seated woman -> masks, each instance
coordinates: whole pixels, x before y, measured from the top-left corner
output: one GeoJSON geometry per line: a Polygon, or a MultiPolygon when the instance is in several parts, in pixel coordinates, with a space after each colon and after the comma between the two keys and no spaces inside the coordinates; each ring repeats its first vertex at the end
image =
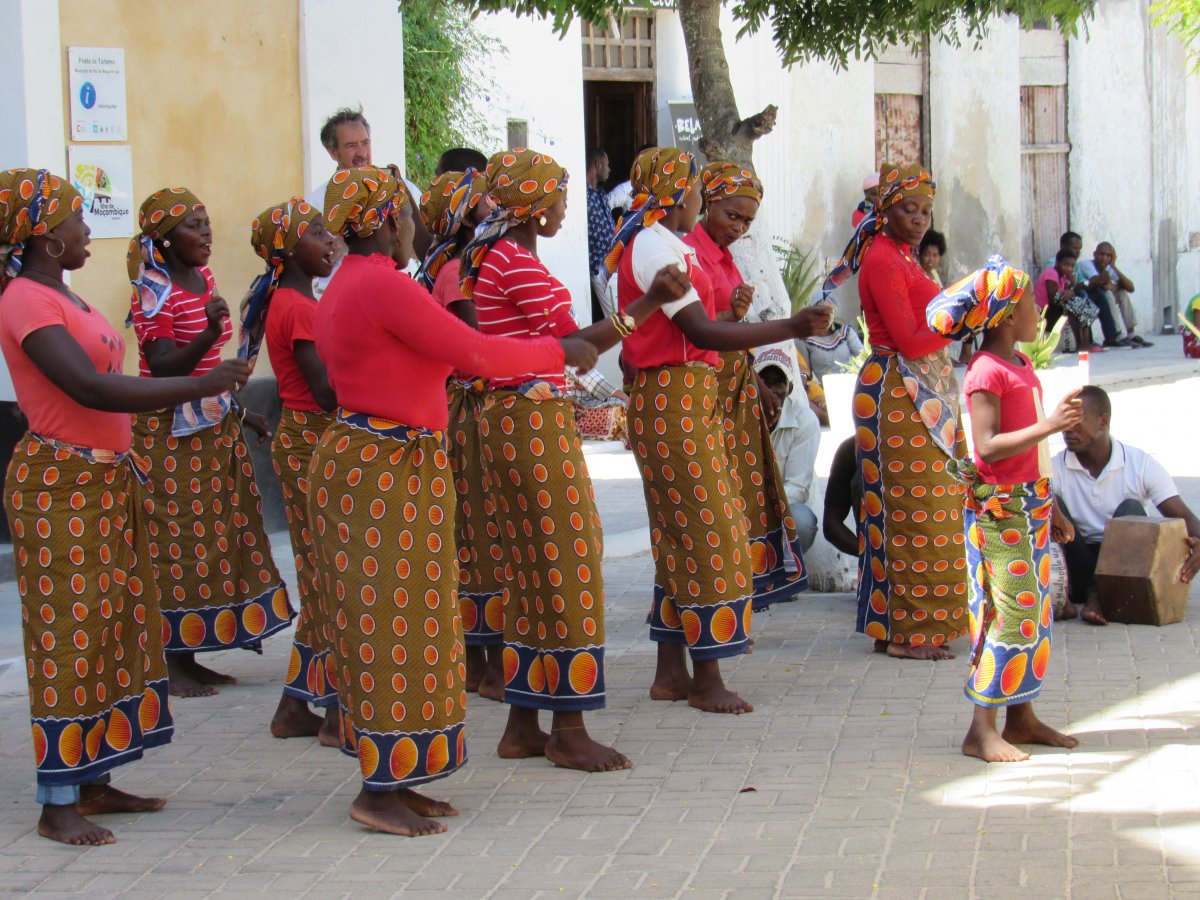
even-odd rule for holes
{"type": "Polygon", "coordinates": [[[38,834],[71,845],[112,844],[113,833],[87,818],[98,814],[150,812],[164,808],[165,799],[137,797],[110,786],[110,771],[171,740],[173,733],[154,569],[138,481],[145,481],[144,462],[133,454],[129,412],[155,410],[237,388],[245,382],[250,368],[241,361],[224,362],[202,376],[147,379],[122,376],[125,339],[65,284],[64,275],[85,265],[90,231],[83,218],[83,199],[69,182],[44,170],[14,169],[0,174],[0,346],[30,430],[16,446],[5,485],[5,507],[11,530],[28,673],[38,801],[43,805],[38,834]]]}
{"type": "Polygon", "coordinates": [[[412,788],[453,773],[466,762],[464,664],[457,597],[458,575],[454,508],[458,501],[444,444],[448,418],[445,383],[453,368],[498,377],[533,365],[561,370],[565,363],[591,367],[596,350],[582,340],[545,338],[517,341],[484,336],[442,309],[418,284],[395,268],[412,257],[412,211],[407,194],[388,171],[367,167],[337,171],[327,188],[325,216],[329,229],[344,238],[349,251],[318,305],[315,323],[316,344],[340,407],[314,454],[311,470],[322,479],[308,497],[321,600],[335,610],[333,639],[343,752],[357,758],[364,786],[350,807],[350,818],[383,832],[412,836],[444,832],[446,828],[428,817],[458,814],[450,805],[421,796],[412,788]]]}
{"type": "Polygon", "coordinates": [[[1086,297],[1078,292],[1074,275],[1077,258],[1068,250],[1059,250],[1056,255],[1054,265],[1045,269],[1038,277],[1034,286],[1034,295],[1036,306],[1042,314],[1047,332],[1053,329],[1062,316],[1066,315],[1074,338],[1076,351],[1089,350],[1093,353],[1104,352],[1104,348],[1096,344],[1092,338],[1091,326],[1097,316],[1097,309],[1086,297]]]}

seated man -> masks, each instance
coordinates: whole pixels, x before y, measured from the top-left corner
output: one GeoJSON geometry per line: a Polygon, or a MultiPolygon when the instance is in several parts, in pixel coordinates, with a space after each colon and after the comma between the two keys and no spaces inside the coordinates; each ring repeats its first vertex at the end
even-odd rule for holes
{"type": "Polygon", "coordinates": [[[1106,522],[1113,517],[1146,515],[1146,504],[1152,504],[1165,517],[1182,519],[1187,526],[1189,551],[1180,578],[1189,583],[1200,567],[1200,521],[1180,498],[1177,488],[1165,468],[1145,452],[1110,438],[1111,402],[1105,391],[1089,384],[1080,390],[1083,418],[1079,424],[1063,433],[1066,449],[1054,457],[1052,483],[1061,511],[1071,519],[1075,528],[1075,539],[1063,545],[1071,584],[1071,596],[1061,618],[1072,618],[1074,605],[1082,604],[1081,618],[1092,624],[1107,625],[1101,610],[1095,580],[1095,572],[1106,522]]]}
{"type": "Polygon", "coordinates": [[[831,463],[824,503],[822,530],[827,541],[843,553],[853,556],[859,556],[859,544],[857,532],[862,491],[856,456],[856,437],[850,436],[840,444],[831,463]],[[850,530],[846,524],[846,516],[852,513],[856,529],[850,530]]]}
{"type": "Polygon", "coordinates": [[[814,480],[814,469],[821,436],[820,424],[801,391],[799,400],[793,393],[787,357],[779,350],[769,349],[761,352],[756,359],[755,368],[763,383],[781,402],[781,411],[771,431],[772,442],[802,549],[807,551],[816,539],[817,517],[808,504],[814,480]]]}
{"type": "Polygon", "coordinates": [[[1135,291],[1131,280],[1115,267],[1116,251],[1111,243],[1101,242],[1095,248],[1092,259],[1078,261],[1076,278],[1085,288],[1098,308],[1103,311],[1107,306],[1114,321],[1118,311],[1126,329],[1126,335],[1121,337],[1106,330],[1104,347],[1129,346],[1136,348],[1152,346],[1151,342],[1146,341],[1135,333],[1136,319],[1129,294],[1135,291]]]}

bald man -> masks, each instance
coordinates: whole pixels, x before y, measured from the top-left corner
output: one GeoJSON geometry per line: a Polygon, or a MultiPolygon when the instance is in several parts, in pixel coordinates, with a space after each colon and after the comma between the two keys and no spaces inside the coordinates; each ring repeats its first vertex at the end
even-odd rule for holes
{"type": "Polygon", "coordinates": [[[1129,295],[1135,291],[1133,282],[1116,267],[1116,250],[1110,242],[1100,242],[1095,249],[1091,260],[1079,260],[1076,273],[1077,281],[1085,287],[1095,304],[1102,309],[1106,306],[1111,310],[1115,322],[1118,311],[1126,329],[1126,335],[1122,337],[1106,334],[1104,343],[1106,347],[1131,347],[1136,349],[1153,345],[1135,333],[1136,319],[1129,295]]]}

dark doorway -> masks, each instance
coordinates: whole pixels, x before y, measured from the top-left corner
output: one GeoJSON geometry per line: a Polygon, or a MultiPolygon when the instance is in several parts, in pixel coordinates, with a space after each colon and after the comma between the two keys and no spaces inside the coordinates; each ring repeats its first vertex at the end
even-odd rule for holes
{"type": "Polygon", "coordinates": [[[611,172],[610,180],[604,187],[608,190],[627,179],[638,148],[656,140],[653,82],[637,81],[584,80],[585,119],[586,145],[602,147],[608,154],[611,172]]]}

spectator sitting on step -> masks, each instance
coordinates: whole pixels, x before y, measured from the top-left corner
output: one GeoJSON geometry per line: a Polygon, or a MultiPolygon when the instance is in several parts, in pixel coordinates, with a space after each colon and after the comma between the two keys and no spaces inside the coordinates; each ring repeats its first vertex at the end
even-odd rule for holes
{"type": "Polygon", "coordinates": [[[1200,307],[1200,293],[1192,298],[1183,314],[1186,322],[1190,322],[1195,331],[1188,328],[1185,323],[1181,329],[1183,340],[1184,355],[1189,358],[1200,358],[1200,307]]]}
{"type": "MultiPolygon", "coordinates": [[[[1077,260],[1081,258],[1083,245],[1082,238],[1079,234],[1073,231],[1066,231],[1060,237],[1058,251],[1068,251],[1072,257],[1077,260]]],[[[1052,256],[1043,261],[1042,269],[1053,267],[1055,263],[1055,257],[1052,256]]]]}
{"type": "Polygon", "coordinates": [[[859,520],[859,506],[862,496],[862,489],[856,457],[857,438],[852,436],[843,441],[836,451],[830,468],[824,501],[822,532],[827,541],[843,553],[852,556],[859,556],[858,524],[859,520]],[[849,529],[846,524],[846,516],[853,514],[855,529],[849,529]]]}
{"type": "Polygon", "coordinates": [[[1046,331],[1051,331],[1062,316],[1066,315],[1074,338],[1076,351],[1089,350],[1094,353],[1104,352],[1104,348],[1093,342],[1091,327],[1097,316],[1096,308],[1088,298],[1078,292],[1075,278],[1076,258],[1069,249],[1058,250],[1053,266],[1046,267],[1038,277],[1034,289],[1035,301],[1043,317],[1046,331]]]}
{"type": "Polygon", "coordinates": [[[1095,248],[1092,259],[1077,262],[1076,278],[1088,292],[1096,306],[1102,310],[1107,306],[1113,315],[1114,327],[1118,311],[1126,330],[1125,337],[1106,335],[1105,346],[1129,346],[1135,348],[1149,347],[1153,345],[1135,333],[1136,319],[1129,295],[1135,291],[1133,282],[1116,268],[1116,250],[1110,242],[1100,242],[1095,248]]]}
{"type": "Polygon", "coordinates": [[[1105,625],[1095,581],[1095,571],[1106,523],[1110,518],[1146,515],[1146,506],[1151,503],[1163,517],[1182,519],[1187,525],[1189,554],[1181,570],[1181,580],[1189,583],[1200,567],[1200,521],[1180,497],[1176,485],[1163,466],[1143,451],[1110,438],[1111,402],[1106,392],[1092,384],[1081,388],[1082,422],[1063,433],[1066,449],[1054,457],[1052,484],[1062,510],[1074,522],[1075,538],[1064,546],[1072,593],[1060,618],[1073,618],[1075,605],[1082,605],[1081,618],[1090,624],[1105,625]]]}
{"type": "Polygon", "coordinates": [[[852,215],[852,227],[857,228],[860,223],[873,208],[878,198],[880,177],[878,172],[873,172],[863,179],[862,188],[864,198],[856,207],[852,215]]]}
{"type": "Polygon", "coordinates": [[[814,479],[814,468],[821,437],[820,424],[802,391],[794,393],[790,372],[790,361],[785,353],[773,348],[758,352],[755,361],[755,369],[764,384],[781,402],[781,411],[771,431],[771,438],[797,534],[803,550],[807,551],[815,540],[818,524],[816,515],[809,505],[814,479]]]}

